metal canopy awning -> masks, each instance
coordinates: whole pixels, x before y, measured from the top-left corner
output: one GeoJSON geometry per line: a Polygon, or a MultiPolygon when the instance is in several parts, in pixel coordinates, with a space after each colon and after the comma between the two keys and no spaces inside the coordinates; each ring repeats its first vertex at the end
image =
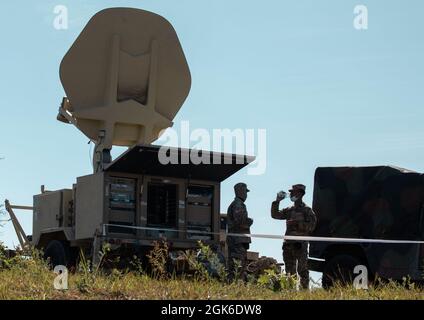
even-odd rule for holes
{"type": "Polygon", "coordinates": [[[161,146],[151,145],[136,145],[126,151],[105,168],[104,171],[109,172],[119,172],[137,174],[145,174],[149,175],[179,178],[185,178],[220,182],[226,179],[256,159],[252,156],[240,155],[208,151],[169,147],[164,147],[160,153],[161,146]],[[209,159],[198,164],[191,161],[190,152],[197,152],[199,156],[203,155],[203,159],[209,159]],[[173,162],[165,164],[160,161],[159,156],[174,160],[178,159],[177,163],[173,162]]]}

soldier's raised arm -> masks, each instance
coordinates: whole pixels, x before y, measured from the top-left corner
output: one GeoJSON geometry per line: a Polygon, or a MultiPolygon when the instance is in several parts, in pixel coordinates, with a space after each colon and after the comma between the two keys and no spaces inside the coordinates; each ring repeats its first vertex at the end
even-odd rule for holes
{"type": "Polygon", "coordinates": [[[275,219],[284,220],[288,218],[288,209],[279,210],[279,207],[280,201],[284,199],[284,195],[278,192],[276,200],[272,202],[271,209],[271,217],[275,219]]]}

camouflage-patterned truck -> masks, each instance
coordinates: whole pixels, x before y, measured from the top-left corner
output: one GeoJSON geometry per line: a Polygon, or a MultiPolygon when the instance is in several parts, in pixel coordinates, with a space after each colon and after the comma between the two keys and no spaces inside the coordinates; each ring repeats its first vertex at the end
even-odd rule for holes
{"type": "MultiPolygon", "coordinates": [[[[316,169],[314,183],[313,208],[318,218],[318,224],[312,236],[348,238],[424,241],[424,175],[419,173],[391,166],[374,166],[372,167],[321,167],[316,169]]],[[[317,242],[310,242],[310,249],[309,270],[323,272],[322,283],[324,287],[330,287],[336,280],[343,281],[350,281],[354,277],[353,270],[356,265],[365,265],[368,270],[369,279],[373,279],[377,276],[384,279],[400,280],[407,276],[414,281],[422,281],[424,273],[424,243],[379,243],[317,242]]]]}

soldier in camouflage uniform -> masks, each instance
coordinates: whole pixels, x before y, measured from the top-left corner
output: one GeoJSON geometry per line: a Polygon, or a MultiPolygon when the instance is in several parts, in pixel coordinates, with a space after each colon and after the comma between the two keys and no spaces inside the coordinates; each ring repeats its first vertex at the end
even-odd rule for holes
{"type": "MultiPolygon", "coordinates": [[[[234,186],[235,198],[228,208],[227,215],[227,219],[228,233],[233,233],[250,234],[250,226],[254,223],[252,219],[248,217],[246,206],[244,203],[247,197],[247,192],[249,192],[245,183],[238,183],[234,186]]],[[[239,260],[241,264],[240,276],[245,279],[246,275],[245,271],[246,267],[246,261],[247,251],[251,242],[250,237],[232,236],[227,236],[228,261],[229,277],[231,281],[234,277],[235,268],[234,259],[239,260]]]]}
{"type": "MultiPolygon", "coordinates": [[[[279,202],[285,198],[285,193],[278,193],[276,200],[272,202],[271,211],[272,218],[282,220],[287,220],[286,235],[295,236],[308,236],[314,230],[317,221],[316,216],[312,209],[305,204],[302,199],[305,193],[306,186],[300,184],[296,184],[289,190],[290,194],[290,199],[294,202],[294,206],[279,210],[279,202]]],[[[294,275],[298,272],[299,273],[301,285],[303,289],[309,289],[309,272],[307,264],[308,256],[308,242],[304,241],[285,241],[283,245],[283,257],[285,265],[286,274],[294,275]]]]}

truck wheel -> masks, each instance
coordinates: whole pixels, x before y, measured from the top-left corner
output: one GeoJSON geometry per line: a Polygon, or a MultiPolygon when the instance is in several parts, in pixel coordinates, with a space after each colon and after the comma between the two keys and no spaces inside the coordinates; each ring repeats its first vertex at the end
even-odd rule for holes
{"type": "Polygon", "coordinates": [[[68,249],[65,244],[64,245],[61,241],[55,240],[51,240],[48,244],[45,250],[44,255],[44,259],[48,261],[50,267],[53,268],[58,265],[62,265],[67,266],[68,260],[68,249]]]}
{"type": "Polygon", "coordinates": [[[332,258],[324,267],[322,279],[322,284],[323,288],[327,289],[333,287],[336,283],[340,283],[342,285],[349,285],[353,283],[354,275],[353,271],[354,271],[355,266],[362,264],[360,260],[355,257],[348,255],[339,255],[332,258]]]}

